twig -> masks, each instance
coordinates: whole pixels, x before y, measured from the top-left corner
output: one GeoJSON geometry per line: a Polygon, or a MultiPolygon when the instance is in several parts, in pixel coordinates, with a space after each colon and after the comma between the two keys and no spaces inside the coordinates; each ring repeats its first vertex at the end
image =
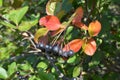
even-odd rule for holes
{"type": "Polygon", "coordinates": [[[38,54],[28,53],[24,53],[22,54],[18,55],[20,56],[15,56],[11,57],[8,59],[0,61],[0,63],[5,62],[9,62],[18,61],[20,59],[27,58],[25,57],[34,56],[32,55],[37,56],[44,56],[42,54],[38,54]]]}
{"type": "Polygon", "coordinates": [[[51,64],[55,69],[59,75],[59,79],[58,80],[61,78],[64,80],[71,80],[69,79],[67,77],[66,78],[62,72],[60,72],[60,71],[53,61],[53,58],[49,56],[49,52],[48,54],[47,51],[45,55],[50,62],[51,64]]]}

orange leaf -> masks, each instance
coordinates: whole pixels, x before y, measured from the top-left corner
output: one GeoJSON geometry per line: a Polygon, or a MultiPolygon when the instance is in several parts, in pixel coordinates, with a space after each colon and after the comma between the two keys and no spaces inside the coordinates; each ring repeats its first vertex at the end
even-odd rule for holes
{"type": "Polygon", "coordinates": [[[75,27],[76,25],[79,29],[80,28],[84,30],[87,30],[88,28],[86,25],[81,22],[77,22],[73,24],[75,24],[75,27]]]}
{"type": "Polygon", "coordinates": [[[84,53],[90,56],[94,55],[94,54],[96,50],[96,44],[95,40],[91,38],[92,39],[88,39],[86,43],[84,40],[84,45],[82,46],[84,53]]]}
{"type": "Polygon", "coordinates": [[[100,22],[96,20],[97,21],[94,21],[89,24],[88,31],[91,37],[92,36],[97,36],[101,30],[101,23],[100,22]]]}
{"type": "Polygon", "coordinates": [[[81,48],[83,41],[84,40],[79,39],[75,39],[73,40],[67,44],[65,46],[63,49],[63,51],[67,51],[72,50],[74,51],[74,53],[78,52],[81,48]]]}
{"type": "Polygon", "coordinates": [[[61,26],[59,19],[55,16],[49,15],[44,17],[43,17],[39,20],[39,24],[45,26],[47,29],[52,31],[57,30],[60,28],[60,24],[61,26]]]}
{"type": "Polygon", "coordinates": [[[83,16],[83,11],[82,7],[78,7],[80,8],[77,8],[75,12],[76,14],[73,20],[72,21],[73,24],[79,22],[81,22],[81,20],[83,16]]]}

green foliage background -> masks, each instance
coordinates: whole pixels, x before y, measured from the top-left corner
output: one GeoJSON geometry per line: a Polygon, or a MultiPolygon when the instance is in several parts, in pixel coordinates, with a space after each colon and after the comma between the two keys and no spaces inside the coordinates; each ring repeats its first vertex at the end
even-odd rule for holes
{"type": "MultiPolygon", "coordinates": [[[[45,57],[38,54],[32,53],[27,53],[31,50],[30,47],[31,43],[29,41],[23,40],[22,41],[23,38],[21,34],[19,34],[23,31],[29,31],[34,34],[39,29],[38,20],[42,17],[46,15],[45,7],[48,1],[49,0],[0,0],[0,80],[15,80],[18,78],[16,74],[15,75],[16,71],[20,71],[21,75],[25,76],[30,74],[29,79],[30,80],[56,80],[58,79],[58,75],[54,68],[50,65],[48,60],[45,57]]],[[[82,53],[81,55],[81,51],[77,53],[66,61],[59,57],[57,59],[56,66],[58,66],[59,70],[65,74],[65,76],[72,78],[73,77],[80,77],[81,71],[82,73],[82,77],[86,80],[120,80],[120,9],[120,4],[119,0],[62,0],[63,4],[62,8],[65,12],[61,14],[62,13],[58,13],[63,16],[60,16],[61,22],[65,21],[68,17],[72,15],[72,11],[73,11],[80,6],[82,6],[84,10],[84,17],[82,21],[88,25],[91,21],[96,19],[100,21],[102,25],[102,29],[99,35],[95,38],[97,41],[98,48],[94,56],[90,57],[82,53]]],[[[81,35],[82,36],[80,33],[83,32],[78,30],[72,26],[70,26],[67,30],[65,35],[67,40],[70,41],[75,38],[76,38],[81,35]]],[[[57,15],[57,12],[54,14],[57,15]]],[[[59,8],[59,5],[58,7],[55,8],[59,8]]]]}

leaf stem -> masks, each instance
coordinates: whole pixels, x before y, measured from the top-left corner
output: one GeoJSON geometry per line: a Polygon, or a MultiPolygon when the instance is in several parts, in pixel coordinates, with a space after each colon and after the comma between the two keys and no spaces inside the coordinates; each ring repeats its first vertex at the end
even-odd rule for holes
{"type": "Polygon", "coordinates": [[[54,41],[53,44],[54,45],[61,35],[67,28],[72,21],[74,17],[76,14],[77,13],[73,13],[71,17],[70,17],[68,22],[66,23],[65,28],[63,31],[59,33],[59,35],[55,38],[56,39],[52,41],[54,41]]]}

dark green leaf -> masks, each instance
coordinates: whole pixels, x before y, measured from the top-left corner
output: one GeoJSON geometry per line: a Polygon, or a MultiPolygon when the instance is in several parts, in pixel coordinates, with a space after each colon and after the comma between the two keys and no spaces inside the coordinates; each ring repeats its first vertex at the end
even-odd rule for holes
{"type": "Polygon", "coordinates": [[[42,80],[55,80],[55,78],[52,74],[43,72],[44,71],[39,71],[39,78],[42,80]]]}

